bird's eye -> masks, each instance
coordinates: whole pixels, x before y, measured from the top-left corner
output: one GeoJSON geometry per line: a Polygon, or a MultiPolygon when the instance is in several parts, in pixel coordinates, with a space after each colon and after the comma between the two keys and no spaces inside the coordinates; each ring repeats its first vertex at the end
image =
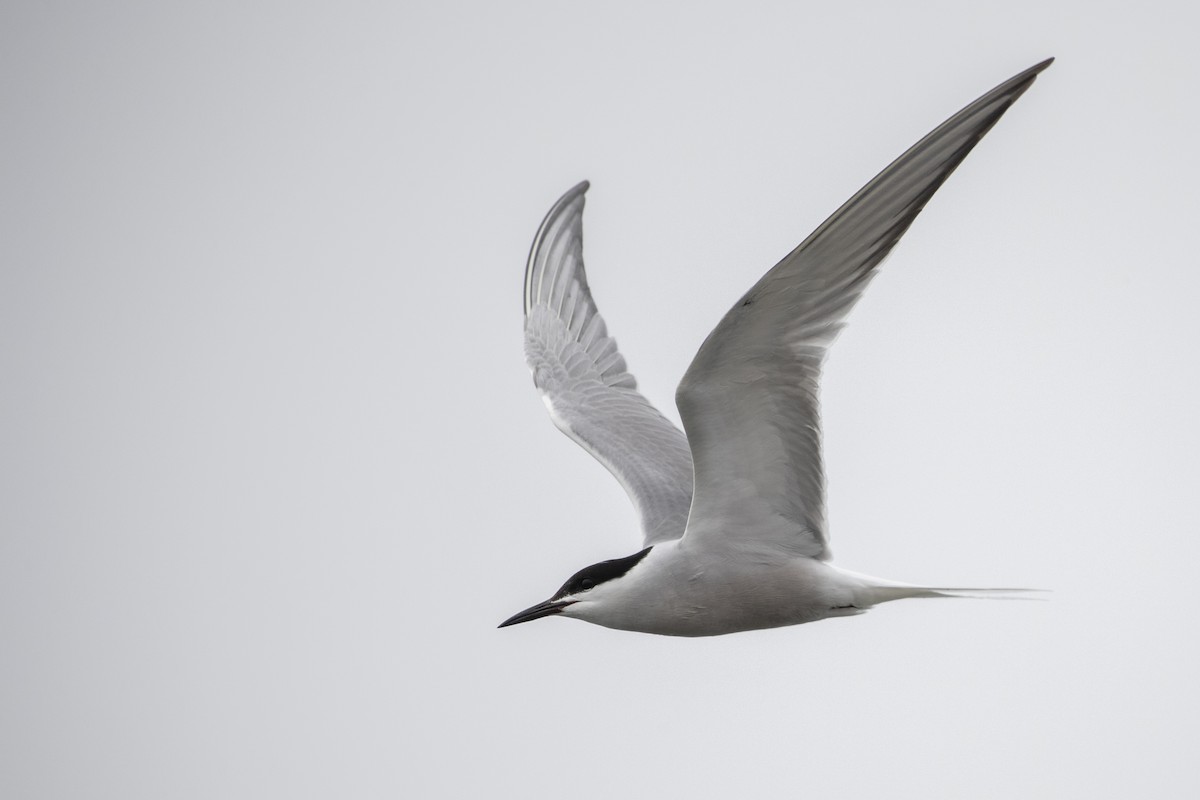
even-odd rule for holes
{"type": "Polygon", "coordinates": [[[585,591],[593,588],[595,584],[594,581],[589,578],[585,578],[580,582],[581,589],[585,591]]]}

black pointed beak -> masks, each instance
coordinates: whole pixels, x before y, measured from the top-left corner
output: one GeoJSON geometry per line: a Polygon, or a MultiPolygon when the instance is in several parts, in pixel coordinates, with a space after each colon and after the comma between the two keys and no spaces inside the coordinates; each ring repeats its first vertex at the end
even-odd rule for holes
{"type": "Polygon", "coordinates": [[[499,628],[535,620],[548,616],[560,613],[568,606],[577,601],[569,600],[548,600],[516,614],[500,624],[499,628]]]}

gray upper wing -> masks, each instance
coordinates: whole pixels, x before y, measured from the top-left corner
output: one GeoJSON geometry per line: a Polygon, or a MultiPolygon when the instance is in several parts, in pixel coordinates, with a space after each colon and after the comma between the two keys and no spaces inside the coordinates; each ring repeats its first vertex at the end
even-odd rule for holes
{"type": "Polygon", "coordinates": [[[646,545],[681,537],[685,527],[692,494],[692,459],[684,434],[656,410],[636,388],[635,381],[597,309],[588,286],[582,255],[582,216],[588,183],[584,181],[561,197],[546,216],[533,242],[525,278],[525,355],[536,385],[557,427],[595,456],[622,484],[637,509],[646,545]]]}
{"type": "Polygon", "coordinates": [[[726,315],[703,344],[677,390],[677,402],[695,462],[695,499],[685,541],[829,558],[817,386],[825,354],[847,316],[882,262],[933,194],[997,120],[1050,63],[1049,59],[1010,79],[960,111],[903,154],[848,201],[748,291],[726,315]]]}

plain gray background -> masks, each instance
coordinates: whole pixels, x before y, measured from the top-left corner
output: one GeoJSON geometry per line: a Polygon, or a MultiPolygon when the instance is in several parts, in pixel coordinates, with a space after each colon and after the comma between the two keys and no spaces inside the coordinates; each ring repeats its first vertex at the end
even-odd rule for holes
{"type": "Polygon", "coordinates": [[[740,797],[1191,797],[1197,794],[1196,500],[1198,298],[1195,13],[1182,3],[1035,2],[997,3],[104,3],[5,2],[0,15],[0,795],[11,798],[740,797]],[[673,388],[702,339],[744,289],[891,159],[975,96],[1050,54],[1059,57],[932,201],[855,312],[827,367],[824,393],[832,539],[839,565],[893,579],[938,584],[1053,588],[1050,602],[906,601],[855,618],[707,640],[656,639],[556,619],[499,631],[497,622],[548,595],[576,568],[638,549],[634,515],[615,481],[548,422],[522,361],[520,290],[526,251],[540,218],[562,190],[590,178],[586,255],[595,296],[645,393],[673,416],[673,388]]]}

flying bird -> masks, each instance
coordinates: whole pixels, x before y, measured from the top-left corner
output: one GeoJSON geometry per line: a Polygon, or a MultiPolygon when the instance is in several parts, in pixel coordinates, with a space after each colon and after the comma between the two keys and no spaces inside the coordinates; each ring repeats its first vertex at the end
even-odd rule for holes
{"type": "Polygon", "coordinates": [[[1048,59],[1007,80],[938,126],[861,189],[737,301],[702,344],[677,389],[676,401],[685,431],[680,431],[641,395],[589,291],[582,255],[582,218],[588,182],[575,186],[554,204],[535,235],[525,273],[525,355],[536,385],[555,425],[601,462],[625,488],[639,515],[644,548],[634,554],[588,566],[570,577],[550,598],[507,619],[500,628],[558,614],[617,629],[674,636],[706,636],[791,625],[858,614],[878,604],[902,598],[959,596],[1016,590],[934,588],[874,578],[832,565],[826,516],[818,399],[821,366],[845,319],[885,259],[930,198],[977,143],[1054,59],[1048,59]]]}

